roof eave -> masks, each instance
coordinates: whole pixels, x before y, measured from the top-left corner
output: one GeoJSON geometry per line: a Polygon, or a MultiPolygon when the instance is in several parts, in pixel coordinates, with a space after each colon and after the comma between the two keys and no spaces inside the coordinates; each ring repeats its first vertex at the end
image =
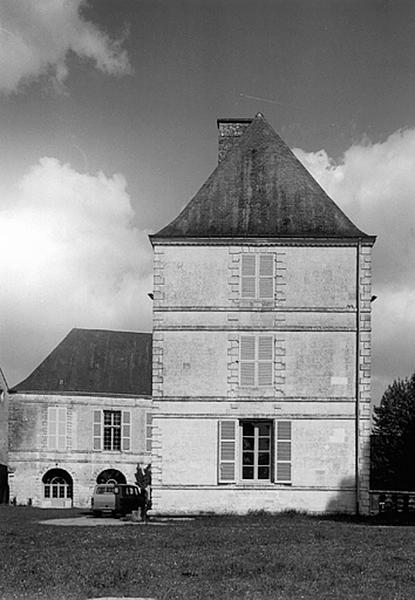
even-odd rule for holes
{"type": "Polygon", "coordinates": [[[95,391],[97,392],[85,391],[63,390],[21,390],[14,388],[8,391],[10,394],[33,395],[49,395],[54,396],[58,395],[63,396],[84,396],[89,397],[93,396],[95,397],[126,398],[153,399],[151,394],[135,392],[136,393],[105,392],[95,391]]]}
{"type": "Polygon", "coordinates": [[[368,246],[373,246],[376,240],[376,235],[367,235],[362,233],[362,236],[347,237],[335,236],[246,236],[230,237],[222,236],[161,236],[157,234],[149,235],[150,241],[153,246],[158,245],[242,245],[246,244],[257,245],[346,245],[355,246],[358,244],[368,246]]]}

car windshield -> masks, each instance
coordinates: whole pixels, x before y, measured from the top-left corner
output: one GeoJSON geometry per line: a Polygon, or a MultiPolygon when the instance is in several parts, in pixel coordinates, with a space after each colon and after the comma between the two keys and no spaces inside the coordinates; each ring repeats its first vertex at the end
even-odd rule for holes
{"type": "Polygon", "coordinates": [[[98,494],[113,493],[114,488],[112,487],[114,486],[100,486],[96,488],[96,492],[94,493],[98,494]]]}

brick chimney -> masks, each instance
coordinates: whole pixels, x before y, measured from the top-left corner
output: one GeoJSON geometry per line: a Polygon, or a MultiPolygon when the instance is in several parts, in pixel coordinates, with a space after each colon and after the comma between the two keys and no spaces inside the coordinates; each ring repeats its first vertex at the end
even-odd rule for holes
{"type": "Polygon", "coordinates": [[[217,120],[218,134],[218,163],[220,163],[233,145],[238,141],[252,121],[252,118],[225,118],[217,120]]]}

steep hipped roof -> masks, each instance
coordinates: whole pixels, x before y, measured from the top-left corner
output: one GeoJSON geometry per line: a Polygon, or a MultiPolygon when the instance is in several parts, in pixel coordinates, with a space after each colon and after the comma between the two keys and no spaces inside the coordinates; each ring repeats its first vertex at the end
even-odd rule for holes
{"type": "Polygon", "coordinates": [[[192,200],[172,222],[150,238],[211,238],[232,237],[243,238],[250,237],[363,238],[375,240],[358,229],[329,197],[262,116],[259,112],[192,200]]]}
{"type": "Polygon", "coordinates": [[[0,369],[0,395],[2,392],[6,392],[8,389],[7,381],[1,368],[0,369]]]}
{"type": "Polygon", "coordinates": [[[152,334],[116,331],[81,329],[73,329],[37,368],[23,381],[15,386],[12,391],[21,392],[62,392],[133,395],[151,395],[152,334]]]}

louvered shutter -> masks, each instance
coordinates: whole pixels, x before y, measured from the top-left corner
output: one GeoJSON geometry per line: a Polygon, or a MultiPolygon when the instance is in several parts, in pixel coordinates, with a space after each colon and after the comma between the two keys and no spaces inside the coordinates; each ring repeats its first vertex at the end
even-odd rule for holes
{"type": "Polygon", "coordinates": [[[241,298],[256,298],[256,256],[253,254],[242,254],[241,279],[241,298]]]}
{"type": "Polygon", "coordinates": [[[66,450],[67,440],[67,413],[66,408],[59,407],[57,410],[57,435],[56,446],[58,450],[66,450]]]}
{"type": "Polygon", "coordinates": [[[255,385],[255,343],[256,341],[255,336],[241,336],[240,341],[240,385],[243,387],[251,387],[255,385]]]}
{"type": "Polygon", "coordinates": [[[131,416],[130,411],[122,411],[122,451],[130,451],[131,424],[131,416]]]}
{"type": "Polygon", "coordinates": [[[259,279],[258,283],[259,287],[259,299],[273,299],[274,295],[274,254],[261,254],[259,257],[259,279]]]}
{"type": "Polygon", "coordinates": [[[93,413],[93,450],[102,450],[102,410],[95,410],[93,413]]]}
{"type": "Polygon", "coordinates": [[[47,446],[49,450],[53,450],[57,449],[56,445],[57,437],[57,407],[48,407],[47,416],[47,446]]]}
{"type": "Polygon", "coordinates": [[[275,479],[276,483],[283,483],[287,484],[291,483],[291,471],[292,459],[291,444],[292,446],[291,437],[291,421],[276,421],[276,427],[275,454],[276,458],[275,463],[275,479]]]}
{"type": "Polygon", "coordinates": [[[257,356],[258,374],[258,386],[273,386],[273,336],[258,336],[258,352],[257,356]]]}
{"type": "Polygon", "coordinates": [[[237,461],[236,449],[237,422],[233,420],[219,421],[219,466],[219,471],[218,475],[219,483],[232,483],[236,481],[236,459],[237,461]]]}
{"type": "Polygon", "coordinates": [[[145,434],[146,442],[146,452],[151,452],[152,448],[152,413],[146,413],[146,436],[145,434]]]}

